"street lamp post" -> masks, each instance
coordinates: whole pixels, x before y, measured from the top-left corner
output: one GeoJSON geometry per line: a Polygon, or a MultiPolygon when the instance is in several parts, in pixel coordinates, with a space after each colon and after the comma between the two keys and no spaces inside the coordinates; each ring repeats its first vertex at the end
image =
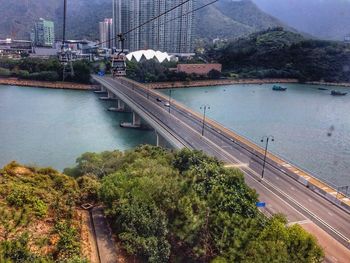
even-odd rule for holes
{"type": "Polygon", "coordinates": [[[205,125],[206,119],[206,111],[210,109],[210,106],[208,105],[203,105],[199,108],[203,110],[203,114],[202,127],[202,136],[204,136],[205,125]]]}
{"type": "Polygon", "coordinates": [[[171,111],[171,101],[172,95],[172,91],[170,88],[169,93],[169,97],[168,101],[169,105],[168,104],[169,108],[168,106],[169,109],[168,110],[170,115],[171,111]]]}
{"type": "Polygon", "coordinates": [[[273,143],[275,141],[274,136],[270,135],[271,136],[263,136],[261,140],[261,142],[266,142],[264,155],[263,166],[262,170],[261,179],[265,178],[264,177],[264,173],[265,169],[266,161],[268,146],[270,139],[273,143]]]}

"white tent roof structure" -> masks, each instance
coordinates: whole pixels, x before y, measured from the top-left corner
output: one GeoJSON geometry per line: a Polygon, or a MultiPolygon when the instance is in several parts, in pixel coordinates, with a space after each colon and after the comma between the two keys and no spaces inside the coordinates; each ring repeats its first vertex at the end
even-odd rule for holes
{"type": "Polygon", "coordinates": [[[147,49],[149,50],[143,50],[135,51],[130,53],[126,56],[129,61],[133,60],[134,59],[138,62],[139,62],[143,59],[149,60],[154,59],[156,59],[161,63],[166,60],[169,61],[171,60],[172,56],[165,52],[150,50],[152,49],[147,49]]]}

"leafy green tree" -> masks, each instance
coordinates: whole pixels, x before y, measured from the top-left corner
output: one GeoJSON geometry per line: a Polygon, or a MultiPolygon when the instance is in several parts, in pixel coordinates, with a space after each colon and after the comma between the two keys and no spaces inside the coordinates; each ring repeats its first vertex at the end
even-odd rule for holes
{"type": "Polygon", "coordinates": [[[98,199],[98,193],[100,186],[101,186],[99,180],[98,182],[98,178],[93,175],[86,175],[79,177],[77,180],[80,190],[80,199],[79,201],[83,203],[86,202],[96,202],[98,199]]]}
{"type": "MultiPolygon", "coordinates": [[[[218,159],[207,156],[202,152],[185,149],[175,152],[170,152],[158,147],[144,145],[124,153],[106,152],[99,154],[85,154],[78,160],[77,171],[82,174],[93,171],[100,171],[101,167],[108,168],[101,175],[101,186],[98,191],[100,200],[106,207],[105,211],[111,222],[113,230],[117,234],[127,252],[149,262],[166,262],[170,261],[193,262],[306,262],[321,262],[324,256],[322,250],[312,236],[297,226],[288,226],[285,217],[278,215],[269,219],[256,208],[257,193],[245,184],[243,173],[236,169],[226,169],[218,159]]],[[[80,183],[87,179],[80,177],[80,183]]]]}

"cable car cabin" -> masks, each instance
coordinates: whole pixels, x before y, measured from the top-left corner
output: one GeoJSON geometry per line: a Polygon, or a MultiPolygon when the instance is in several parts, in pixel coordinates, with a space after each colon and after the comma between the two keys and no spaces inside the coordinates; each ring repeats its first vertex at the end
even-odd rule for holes
{"type": "Polygon", "coordinates": [[[115,54],[111,56],[112,60],[111,63],[112,73],[113,77],[119,77],[126,76],[126,58],[124,54],[115,54]]]}

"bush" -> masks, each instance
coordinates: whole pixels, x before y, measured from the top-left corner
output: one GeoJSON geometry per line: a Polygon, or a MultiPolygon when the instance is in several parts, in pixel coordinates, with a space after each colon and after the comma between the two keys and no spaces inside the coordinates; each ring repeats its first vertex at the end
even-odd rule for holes
{"type": "Polygon", "coordinates": [[[56,258],[63,261],[72,258],[81,256],[80,255],[80,247],[79,236],[76,228],[70,225],[70,223],[65,221],[61,221],[56,224],[55,229],[56,233],[59,235],[59,239],[56,246],[56,258]]]}
{"type": "Polygon", "coordinates": [[[28,245],[29,237],[28,233],[24,233],[19,237],[13,240],[5,241],[1,242],[0,245],[0,262],[43,262],[47,261],[43,259],[41,259],[36,255],[30,252],[28,245]]]}
{"type": "Polygon", "coordinates": [[[37,199],[35,199],[33,203],[33,210],[36,216],[37,215],[38,217],[42,217],[46,215],[48,210],[48,207],[46,203],[41,200],[37,199]]]}
{"type": "Polygon", "coordinates": [[[18,78],[23,79],[28,79],[29,75],[29,72],[25,70],[19,70],[18,72],[17,70],[17,74],[16,72],[18,78]]]}
{"type": "Polygon", "coordinates": [[[4,77],[8,77],[11,76],[11,71],[9,69],[3,68],[0,67],[0,76],[4,77]]]}
{"type": "Polygon", "coordinates": [[[57,81],[59,80],[59,76],[57,72],[53,71],[44,71],[40,72],[32,73],[28,75],[25,74],[21,76],[23,79],[27,79],[43,81],[57,81]]]}
{"type": "Polygon", "coordinates": [[[76,180],[80,188],[80,202],[96,202],[98,199],[98,192],[100,187],[100,183],[97,178],[93,175],[87,175],[80,177],[76,180]]]}

